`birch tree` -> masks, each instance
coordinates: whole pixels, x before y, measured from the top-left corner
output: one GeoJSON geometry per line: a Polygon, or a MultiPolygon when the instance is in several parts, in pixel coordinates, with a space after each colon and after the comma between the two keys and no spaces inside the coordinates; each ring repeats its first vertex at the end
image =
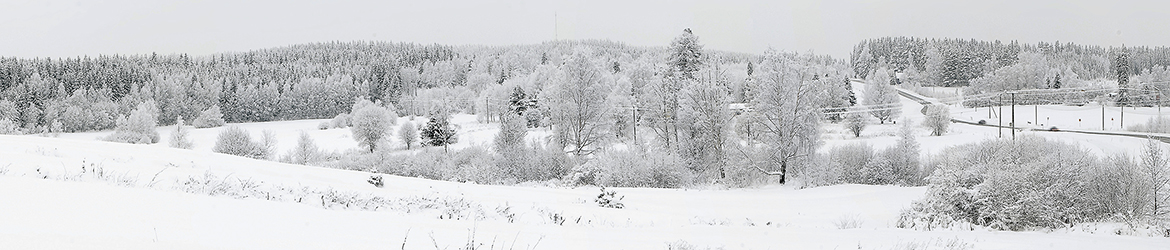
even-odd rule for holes
{"type": "Polygon", "coordinates": [[[610,112],[606,99],[609,87],[602,80],[602,72],[588,56],[589,51],[578,50],[567,58],[565,64],[561,68],[557,82],[549,90],[548,101],[554,134],[564,147],[568,148],[576,155],[584,155],[591,152],[591,147],[602,142],[608,133],[608,124],[605,120],[610,112]]]}
{"type": "Polygon", "coordinates": [[[815,149],[822,144],[819,127],[821,114],[816,105],[821,102],[821,93],[817,93],[818,88],[802,74],[800,64],[791,57],[770,50],[765,52],[764,59],[757,69],[756,76],[756,94],[751,105],[757,114],[755,122],[761,125],[767,158],[766,164],[754,166],[764,174],[780,176],[780,182],[785,183],[788,168],[806,161],[815,154],[815,149]]]}

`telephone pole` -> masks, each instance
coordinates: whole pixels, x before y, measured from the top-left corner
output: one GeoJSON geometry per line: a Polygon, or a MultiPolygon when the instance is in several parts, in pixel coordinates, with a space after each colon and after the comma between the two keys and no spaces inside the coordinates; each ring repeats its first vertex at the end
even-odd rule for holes
{"type": "Polygon", "coordinates": [[[1011,110],[1012,114],[1011,121],[1010,126],[1011,124],[1012,138],[1014,141],[1016,137],[1015,111],[1015,92],[1011,92],[1011,101],[1012,105],[1011,110]]]}
{"type": "Polygon", "coordinates": [[[1002,94],[1001,94],[999,95],[998,96],[998,100],[996,103],[998,107],[997,127],[998,127],[999,138],[1002,138],[1002,127],[1003,129],[1002,122],[1003,119],[1002,114],[1002,94]]]}

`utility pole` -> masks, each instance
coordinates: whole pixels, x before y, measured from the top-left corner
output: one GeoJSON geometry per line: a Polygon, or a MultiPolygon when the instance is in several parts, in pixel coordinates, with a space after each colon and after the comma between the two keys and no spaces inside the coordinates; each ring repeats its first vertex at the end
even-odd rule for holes
{"type": "Polygon", "coordinates": [[[1014,141],[1016,137],[1015,111],[1015,92],[1011,92],[1011,101],[1012,105],[1011,110],[1012,114],[1011,121],[1010,126],[1011,124],[1012,138],[1014,141]]]}
{"type": "Polygon", "coordinates": [[[1120,127],[1118,127],[1122,130],[1124,130],[1124,112],[1125,104],[1123,103],[1121,107],[1120,119],[1120,127]]]}
{"type": "Polygon", "coordinates": [[[1038,102],[1035,106],[1034,104],[1034,125],[1036,126],[1040,126],[1040,124],[1038,122],[1038,102]]]}
{"type": "Polygon", "coordinates": [[[1102,125],[1102,129],[1104,132],[1105,128],[1105,107],[1104,100],[1101,100],[1100,102],[1102,109],[1102,117],[1101,121],[1102,125]]]}
{"type": "Polygon", "coordinates": [[[1002,127],[1003,129],[1002,122],[1003,119],[1002,114],[1002,94],[998,95],[998,100],[996,104],[997,104],[998,108],[997,127],[998,127],[999,138],[1002,138],[1002,127]]]}
{"type": "MultiPolygon", "coordinates": [[[[632,127],[633,139],[634,145],[638,145],[637,142],[637,112],[639,108],[638,103],[638,95],[634,94],[632,97],[633,100],[632,105],[633,109],[632,114],[633,120],[631,121],[632,127]]],[[[631,93],[635,93],[633,86],[631,86],[631,93]]]]}

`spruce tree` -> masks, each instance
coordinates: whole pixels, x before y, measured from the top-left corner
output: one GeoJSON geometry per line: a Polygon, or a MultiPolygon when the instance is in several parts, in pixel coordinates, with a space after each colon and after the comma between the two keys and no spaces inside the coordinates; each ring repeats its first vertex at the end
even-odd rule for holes
{"type": "Polygon", "coordinates": [[[420,134],[423,139],[423,144],[431,146],[443,146],[445,151],[447,150],[447,146],[451,144],[457,143],[458,138],[455,130],[451,125],[449,121],[449,115],[440,112],[432,115],[430,119],[420,134]]]}

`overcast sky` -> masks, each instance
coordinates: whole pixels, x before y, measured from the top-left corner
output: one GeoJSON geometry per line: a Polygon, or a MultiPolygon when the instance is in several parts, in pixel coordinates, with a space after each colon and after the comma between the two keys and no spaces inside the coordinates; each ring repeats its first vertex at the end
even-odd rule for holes
{"type": "Polygon", "coordinates": [[[37,0],[0,0],[0,56],[37,57],[68,57],[99,54],[180,53],[199,55],[229,51],[242,51],[310,42],[372,40],[449,44],[532,44],[555,39],[608,39],[634,45],[665,46],[686,27],[692,28],[708,49],[759,53],[770,47],[779,50],[846,56],[860,39],[888,36],[906,36],[1017,40],[1021,42],[1056,41],[1110,46],[1131,45],[1170,46],[1170,5],[1163,1],[948,1],[944,0],[886,1],[868,0],[790,1],[661,1],[605,0],[597,1],[457,0],[375,1],[218,0],[142,1],[120,0],[55,1],[37,0]]]}

